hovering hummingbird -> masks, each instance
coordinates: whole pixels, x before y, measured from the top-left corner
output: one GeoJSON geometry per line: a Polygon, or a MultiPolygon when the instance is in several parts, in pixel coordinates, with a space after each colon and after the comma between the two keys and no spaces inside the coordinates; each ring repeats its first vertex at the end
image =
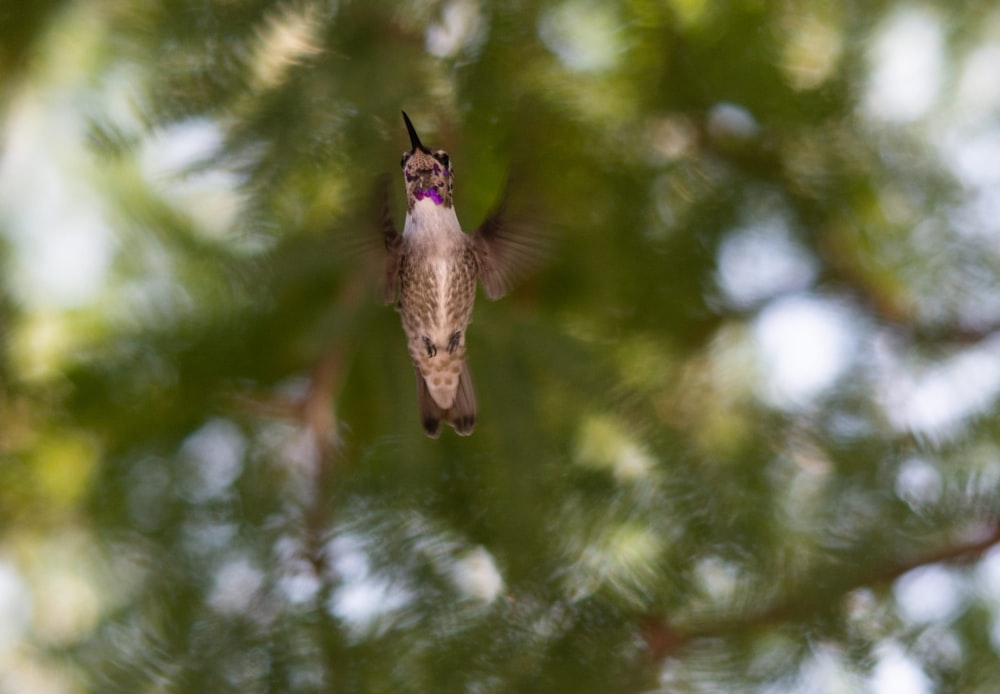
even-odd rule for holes
{"type": "Polygon", "coordinates": [[[466,356],[466,331],[471,319],[478,277],[488,298],[496,299],[507,293],[519,267],[533,246],[504,226],[502,203],[474,233],[464,234],[453,206],[454,168],[447,151],[423,146],[406,112],[403,116],[412,148],[402,154],[401,164],[407,197],[407,212],[402,234],[398,234],[385,200],[382,226],[387,253],[385,269],[385,303],[396,302],[416,375],[419,413],[427,435],[437,437],[442,419],[464,437],[472,433],[476,419],[476,400],[466,356]]]}

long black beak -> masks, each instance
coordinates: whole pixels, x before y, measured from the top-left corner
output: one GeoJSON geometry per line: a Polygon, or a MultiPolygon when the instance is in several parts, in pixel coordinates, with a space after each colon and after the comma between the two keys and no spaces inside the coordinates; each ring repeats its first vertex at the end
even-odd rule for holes
{"type": "Polygon", "coordinates": [[[402,111],[403,118],[405,122],[413,149],[411,151],[415,151],[418,149],[425,150],[426,148],[422,144],[410,120],[405,111],[402,111]]]}

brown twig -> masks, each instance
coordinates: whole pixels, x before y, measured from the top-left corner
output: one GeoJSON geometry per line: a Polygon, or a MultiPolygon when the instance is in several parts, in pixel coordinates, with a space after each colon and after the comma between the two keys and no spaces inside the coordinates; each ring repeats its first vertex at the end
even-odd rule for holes
{"type": "MultiPolygon", "coordinates": [[[[311,477],[308,487],[312,492],[305,502],[304,514],[308,535],[307,557],[319,575],[325,570],[324,546],[331,519],[326,494],[339,461],[340,442],[336,414],[336,395],[342,383],[349,346],[343,339],[335,339],[310,367],[307,390],[300,398],[269,395],[242,395],[234,397],[231,404],[237,409],[254,417],[289,420],[300,426],[309,438],[314,456],[310,470],[311,477]]],[[[355,272],[348,281],[340,294],[340,303],[348,315],[360,307],[365,298],[365,290],[369,285],[365,272],[355,272]]]]}
{"type": "MultiPolygon", "coordinates": [[[[662,661],[696,640],[727,637],[735,634],[761,629],[828,608],[834,598],[827,594],[821,601],[814,600],[808,603],[795,599],[775,605],[754,614],[692,627],[675,627],[660,616],[650,615],[641,620],[640,631],[650,657],[656,661],[662,661]]],[[[839,586],[836,597],[840,597],[860,587],[881,585],[893,581],[906,573],[919,567],[942,563],[953,564],[965,564],[977,560],[985,553],[1000,543],[1000,524],[993,527],[987,535],[979,539],[946,547],[896,564],[859,575],[839,586]]]]}
{"type": "MultiPolygon", "coordinates": [[[[336,395],[342,383],[348,349],[347,344],[342,340],[335,340],[313,365],[308,389],[301,404],[301,419],[311,437],[316,453],[313,488],[316,492],[313,496],[306,516],[309,533],[309,558],[318,573],[323,574],[325,534],[330,524],[327,500],[323,493],[329,486],[338,462],[340,446],[335,406],[336,395]]],[[[363,272],[355,272],[341,292],[340,303],[348,309],[357,309],[363,301],[368,283],[363,272]]]]}

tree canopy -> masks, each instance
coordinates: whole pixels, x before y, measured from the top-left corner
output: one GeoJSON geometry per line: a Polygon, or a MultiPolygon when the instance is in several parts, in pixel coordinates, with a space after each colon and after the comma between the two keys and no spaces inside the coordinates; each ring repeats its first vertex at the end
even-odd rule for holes
{"type": "Polygon", "coordinates": [[[0,11],[0,107],[5,115],[0,165],[0,692],[989,692],[1000,679],[1000,166],[1000,15],[993,3],[645,0],[518,1],[142,0],[118,3],[49,0],[0,11]],[[456,212],[472,231],[506,193],[508,219],[545,241],[545,262],[499,302],[480,295],[466,341],[480,412],[473,436],[426,438],[417,415],[414,378],[397,312],[382,305],[378,183],[386,172],[397,227],[405,209],[398,157],[410,145],[399,111],[406,109],[427,145],[447,149],[455,166],[456,212]]]}

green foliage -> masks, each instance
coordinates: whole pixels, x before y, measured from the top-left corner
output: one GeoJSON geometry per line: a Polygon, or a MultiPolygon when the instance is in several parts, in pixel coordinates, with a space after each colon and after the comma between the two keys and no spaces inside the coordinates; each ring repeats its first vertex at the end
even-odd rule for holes
{"type": "Polygon", "coordinates": [[[471,692],[828,691],[862,689],[898,651],[932,691],[985,691],[1000,675],[996,649],[1000,449],[997,438],[997,225],[983,211],[997,205],[972,151],[996,143],[1000,101],[962,90],[1000,17],[986,2],[952,18],[950,5],[656,2],[252,2],[144,0],[132,3],[70,3],[31,17],[28,44],[5,47],[2,61],[31,59],[26,77],[3,77],[12,124],[25,104],[71,104],[69,130],[81,157],[52,164],[94,200],[114,241],[98,288],[63,304],[32,289],[29,238],[50,233],[21,211],[46,202],[0,195],[0,491],[0,565],[36,609],[28,619],[0,600],[17,641],[0,645],[0,689],[47,685],[66,692],[471,692]],[[552,246],[544,266],[499,303],[480,300],[467,340],[481,413],[473,437],[426,439],[417,417],[413,375],[396,312],[380,305],[377,176],[391,170],[397,225],[404,210],[394,168],[407,141],[398,111],[410,113],[425,143],[448,148],[456,164],[458,217],[473,229],[510,184],[509,219],[537,230],[552,246]],[[943,78],[925,110],[905,117],[872,103],[879,42],[897,25],[936,32],[943,78]],[[956,602],[921,617],[935,586],[956,602]]]}

